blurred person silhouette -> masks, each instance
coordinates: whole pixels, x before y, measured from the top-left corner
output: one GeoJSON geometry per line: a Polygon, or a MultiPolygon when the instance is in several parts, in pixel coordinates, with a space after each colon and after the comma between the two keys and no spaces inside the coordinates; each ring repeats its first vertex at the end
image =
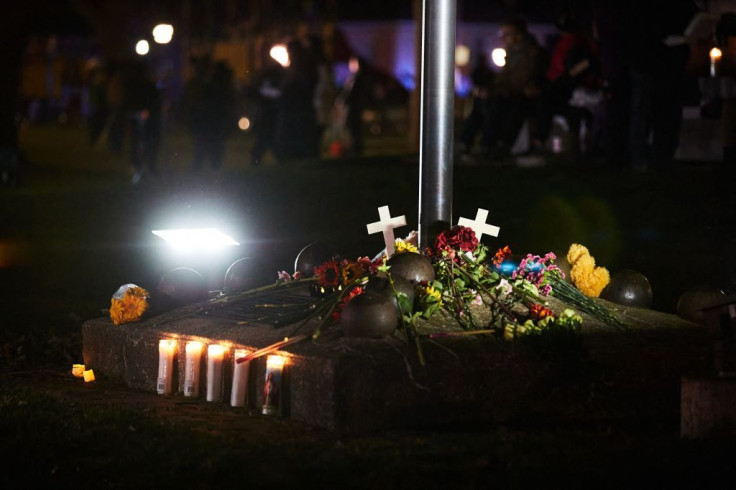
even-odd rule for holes
{"type": "MultiPolygon", "coordinates": [[[[602,82],[596,44],[588,34],[572,9],[564,8],[557,13],[556,24],[559,35],[553,47],[546,70],[531,140],[531,152],[543,152],[550,133],[555,115],[560,115],[565,119],[572,142],[571,147],[573,154],[577,155],[581,148],[579,138],[582,122],[586,123],[588,138],[592,132],[595,106],[602,97],[601,90],[602,82]]],[[[585,144],[585,148],[590,148],[591,144],[585,144]]]]}
{"type": "Polygon", "coordinates": [[[350,74],[340,92],[337,101],[338,106],[337,110],[341,117],[344,125],[348,132],[350,140],[349,153],[355,155],[362,155],[364,151],[363,128],[363,113],[369,103],[371,87],[366,61],[354,55],[349,58],[348,66],[350,74]]]}
{"type": "Polygon", "coordinates": [[[470,154],[474,147],[478,136],[486,122],[489,90],[495,74],[491,68],[487,56],[480,51],[477,56],[477,61],[471,73],[472,90],[471,88],[472,103],[471,112],[463,122],[459,139],[459,151],[463,154],[470,154]]]}
{"type": "Polygon", "coordinates": [[[95,146],[101,138],[107,123],[110,112],[107,97],[108,74],[102,65],[98,64],[92,66],[89,72],[89,94],[90,112],[88,122],[88,134],[90,146],[95,146]]]}
{"type": "Polygon", "coordinates": [[[604,121],[605,152],[608,164],[620,168],[629,167],[636,171],[647,171],[651,169],[665,169],[672,166],[679,141],[681,126],[685,72],[690,50],[682,35],[689,21],[698,9],[694,2],[671,2],[664,0],[651,0],[647,2],[624,0],[616,3],[598,0],[593,3],[594,19],[599,48],[603,80],[605,112],[604,121]]]}
{"type": "Polygon", "coordinates": [[[124,61],[110,65],[110,75],[106,90],[106,99],[109,110],[108,133],[108,147],[111,152],[118,154],[123,151],[127,129],[127,118],[126,109],[124,105],[127,65],[124,61]]]}
{"type": "Polygon", "coordinates": [[[237,99],[233,83],[233,71],[225,62],[220,61],[213,63],[208,59],[203,59],[195,69],[195,73],[189,84],[186,99],[190,128],[193,140],[192,172],[200,172],[207,164],[212,171],[219,171],[223,164],[225,154],[226,140],[237,127],[236,103],[237,99]]]}
{"type": "Polygon", "coordinates": [[[541,80],[546,63],[546,53],[535,38],[528,32],[526,20],[519,16],[510,16],[503,21],[499,33],[506,51],[505,64],[501,70],[493,79],[489,91],[487,115],[481,138],[481,143],[487,156],[495,160],[506,158],[510,155],[510,151],[519,134],[524,122],[533,114],[536,102],[541,92],[541,80]]]}
{"type": "Polygon", "coordinates": [[[283,81],[285,74],[285,69],[266,52],[263,59],[261,71],[256,78],[256,82],[249,88],[249,93],[255,104],[255,108],[253,125],[254,141],[250,156],[250,164],[259,166],[267,152],[276,153],[274,143],[280,109],[283,81]]]}
{"type": "Polygon", "coordinates": [[[137,184],[145,174],[150,177],[158,178],[157,162],[161,139],[161,97],[155,82],[150,76],[147,65],[143,61],[135,60],[129,66],[125,79],[123,102],[130,129],[130,160],[134,170],[134,174],[131,180],[133,184],[137,184]]]}
{"type": "Polygon", "coordinates": [[[318,78],[316,61],[311,51],[297,40],[290,40],[287,45],[289,61],[281,87],[281,97],[275,135],[276,158],[281,162],[298,159],[318,157],[314,143],[316,139],[317,129],[317,121],[314,103],[314,96],[318,78]]]}
{"type": "Polygon", "coordinates": [[[631,121],[629,133],[629,146],[634,170],[645,171],[650,169],[663,170],[672,167],[675,153],[678,147],[681,127],[685,71],[691,49],[682,36],[688,23],[698,9],[693,2],[671,2],[663,0],[651,0],[647,2],[636,2],[630,0],[633,19],[629,28],[630,38],[631,121]]]}
{"type": "Polygon", "coordinates": [[[338,92],[334,79],[333,68],[324,51],[322,39],[316,38],[313,41],[313,47],[315,52],[317,67],[317,81],[315,89],[313,101],[315,108],[317,127],[315,138],[315,149],[312,151],[319,155],[322,151],[323,141],[326,129],[331,125],[334,113],[334,107],[338,92]]]}

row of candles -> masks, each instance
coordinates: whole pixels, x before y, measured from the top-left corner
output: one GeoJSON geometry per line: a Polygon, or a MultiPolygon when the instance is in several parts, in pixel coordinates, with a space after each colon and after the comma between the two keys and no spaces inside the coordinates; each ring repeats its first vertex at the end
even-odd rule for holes
{"type": "MultiPolygon", "coordinates": [[[[279,355],[268,355],[266,363],[266,371],[264,387],[262,413],[267,414],[278,414],[282,375],[286,359],[279,355]]],[[[208,402],[222,401],[224,380],[223,371],[225,354],[228,348],[220,344],[209,344],[207,348],[206,396],[208,402]]],[[[188,341],[185,346],[184,381],[182,390],[185,397],[200,397],[200,374],[204,344],[197,341],[188,341]]],[[[173,393],[174,358],[178,348],[178,342],[174,339],[160,339],[159,344],[159,357],[157,393],[166,395],[173,393]]],[[[236,362],[233,365],[232,388],[230,394],[230,405],[234,407],[245,407],[248,382],[249,362],[236,362]]],[[[234,360],[246,357],[250,352],[245,349],[234,349],[234,360]]]]}

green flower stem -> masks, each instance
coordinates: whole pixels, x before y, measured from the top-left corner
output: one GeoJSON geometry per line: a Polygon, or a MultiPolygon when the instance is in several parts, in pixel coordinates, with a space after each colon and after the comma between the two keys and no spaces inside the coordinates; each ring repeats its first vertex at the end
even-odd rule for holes
{"type": "MultiPolygon", "coordinates": [[[[476,281],[473,277],[461,268],[459,268],[462,274],[468,279],[482,292],[493,302],[502,309],[505,315],[515,323],[518,323],[518,321],[513,313],[501,302],[497,298],[492,292],[485,287],[486,286],[479,281],[476,281]]],[[[513,291],[517,292],[516,287],[513,291]]]]}
{"type": "Polygon", "coordinates": [[[399,300],[399,294],[394,285],[394,281],[390,272],[386,271],[386,274],[394,296],[396,299],[397,306],[399,313],[399,320],[401,325],[401,329],[406,337],[407,343],[412,342],[414,343],[420,363],[420,365],[425,366],[423,351],[416,329],[416,316],[411,312],[405,313],[399,300]],[[408,316],[412,319],[407,323],[404,316],[408,316]]]}

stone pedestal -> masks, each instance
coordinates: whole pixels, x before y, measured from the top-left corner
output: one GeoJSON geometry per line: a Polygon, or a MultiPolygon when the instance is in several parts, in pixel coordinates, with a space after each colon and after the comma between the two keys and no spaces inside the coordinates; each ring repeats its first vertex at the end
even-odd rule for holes
{"type": "Polygon", "coordinates": [[[736,437],[736,377],[720,378],[709,378],[683,377],[681,388],[681,437],[685,439],[707,439],[727,437],[736,437]]]}
{"type": "MultiPolygon", "coordinates": [[[[680,379],[684,376],[703,376],[712,369],[712,344],[705,328],[674,316],[638,308],[617,309],[617,313],[627,321],[628,331],[622,332],[603,325],[584,315],[585,330],[580,337],[562,342],[508,342],[480,335],[421,340],[427,365],[419,364],[416,349],[397,334],[383,339],[350,338],[343,336],[338,324],[327,329],[319,339],[291,344],[278,352],[289,359],[285,370],[281,414],[318,428],[349,432],[366,432],[402,428],[474,428],[517,420],[596,420],[632,416],[639,418],[679,418],[680,379]]],[[[173,396],[182,396],[186,340],[198,340],[205,344],[220,343],[235,348],[259,349],[283,339],[293,328],[234,321],[195,304],[145,321],[115,326],[105,317],[83,324],[84,364],[94,369],[100,379],[114,379],[156,395],[159,338],[178,339],[173,396]]],[[[247,407],[260,412],[263,401],[265,357],[252,361],[247,407]]],[[[450,318],[437,317],[422,327],[423,331],[458,331],[450,318]]],[[[230,397],[230,386],[226,377],[223,406],[230,397]]],[[[232,373],[232,355],[226,358],[225,373],[232,373]]],[[[299,333],[312,332],[308,324],[299,333]]]]}

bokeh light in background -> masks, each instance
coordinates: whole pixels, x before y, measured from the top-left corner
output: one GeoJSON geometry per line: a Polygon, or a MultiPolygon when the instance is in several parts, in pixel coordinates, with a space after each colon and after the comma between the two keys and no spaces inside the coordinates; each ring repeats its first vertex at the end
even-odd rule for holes
{"type": "Polygon", "coordinates": [[[155,26],[152,32],[153,37],[155,42],[159,44],[168,44],[172,39],[174,31],[173,26],[169,24],[160,24],[155,26]]]}
{"type": "Polygon", "coordinates": [[[140,40],[136,43],[135,50],[138,55],[139,55],[143,56],[149,53],[150,48],[149,45],[148,41],[144,40],[140,40]]]}
{"type": "Polygon", "coordinates": [[[288,51],[285,45],[281,44],[276,44],[270,49],[269,54],[272,58],[278,62],[282,67],[287,67],[290,65],[290,61],[288,51]]]}
{"type": "Polygon", "coordinates": [[[464,67],[468,65],[470,58],[470,50],[467,46],[463,45],[458,45],[455,50],[455,62],[456,66],[460,67],[464,67]]]}
{"type": "Polygon", "coordinates": [[[249,118],[245,117],[241,117],[238,122],[238,126],[240,130],[245,131],[246,131],[250,128],[251,124],[249,118]]]}
{"type": "Polygon", "coordinates": [[[496,66],[501,67],[505,66],[506,62],[505,57],[506,59],[506,53],[505,49],[501,48],[494,48],[491,53],[491,58],[493,62],[496,66]]]}

